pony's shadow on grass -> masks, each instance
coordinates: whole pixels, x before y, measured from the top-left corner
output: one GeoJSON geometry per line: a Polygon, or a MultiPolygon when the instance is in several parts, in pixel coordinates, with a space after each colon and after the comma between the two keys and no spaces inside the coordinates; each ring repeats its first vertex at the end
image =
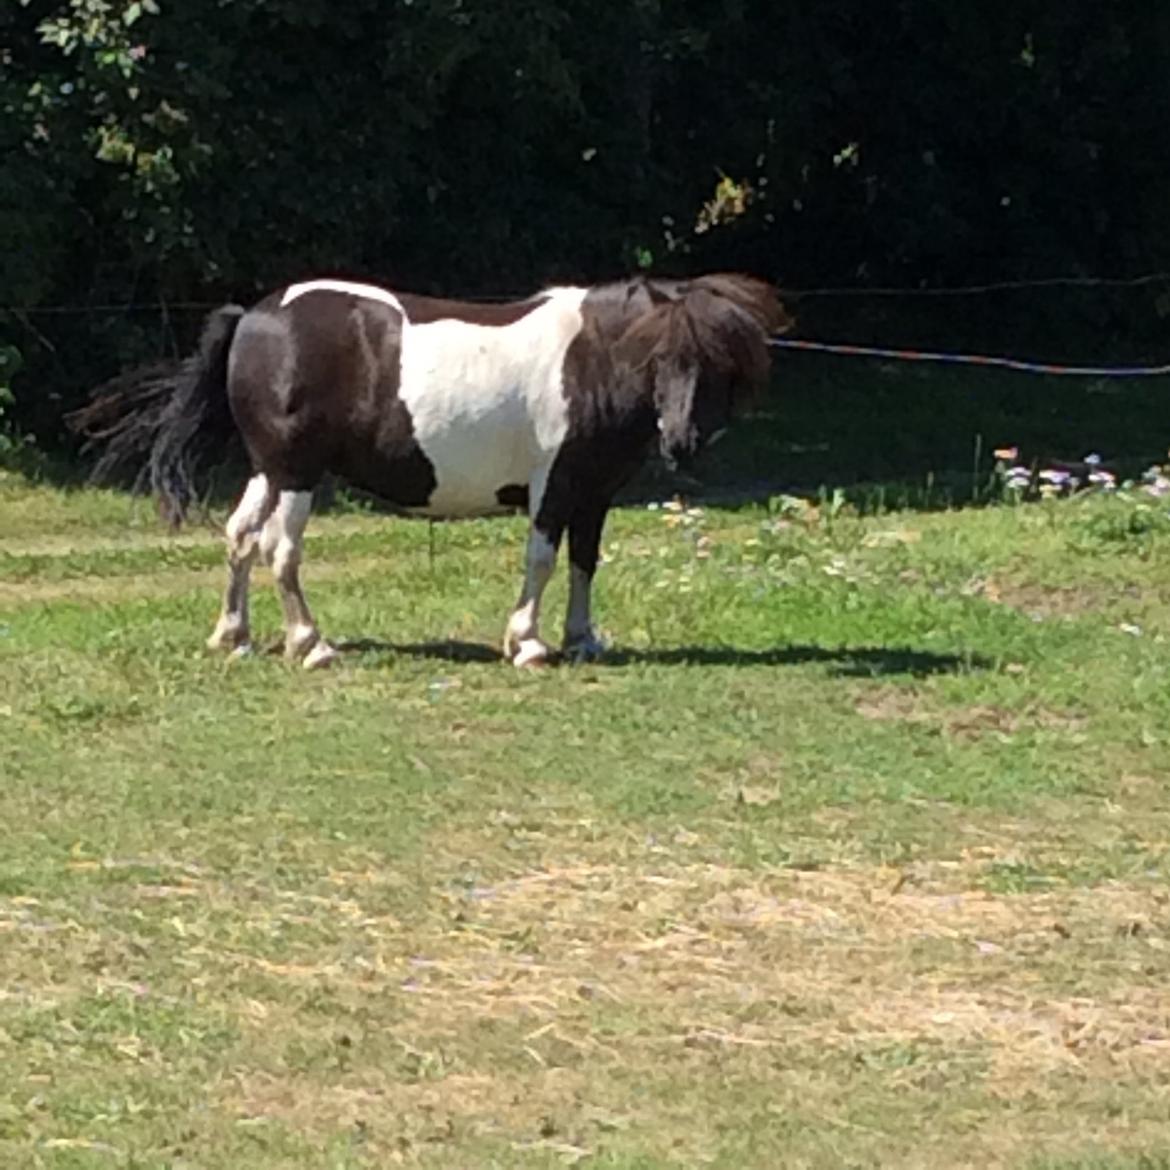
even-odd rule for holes
{"type": "Polygon", "coordinates": [[[810,664],[825,664],[834,675],[864,677],[897,675],[924,676],[988,669],[992,662],[977,655],[942,654],[905,647],[849,647],[830,648],[800,643],[755,650],[729,646],[686,646],[640,650],[616,647],[608,651],[603,660],[604,665],[619,667],[637,664],[732,666],[796,666],[810,664]]]}
{"type": "Polygon", "coordinates": [[[485,644],[455,640],[439,640],[414,643],[396,643],[370,638],[357,638],[350,640],[334,641],[334,648],[343,654],[380,654],[438,660],[461,663],[488,662],[501,662],[504,658],[499,650],[485,644]]]}
{"type": "MultiPolygon", "coordinates": [[[[832,674],[842,677],[874,677],[904,675],[917,677],[991,669],[991,661],[981,656],[938,653],[903,647],[852,647],[828,648],[814,645],[793,644],[762,649],[750,649],[728,646],[681,646],[640,650],[617,646],[609,648],[600,660],[601,667],[618,668],[644,664],[686,666],[780,667],[819,664],[828,666],[832,674]]],[[[460,663],[502,662],[500,650],[485,644],[458,640],[441,640],[412,643],[396,643],[364,638],[336,643],[336,649],[347,654],[374,653],[460,663]]],[[[566,660],[556,653],[550,661],[554,666],[566,660]]]]}

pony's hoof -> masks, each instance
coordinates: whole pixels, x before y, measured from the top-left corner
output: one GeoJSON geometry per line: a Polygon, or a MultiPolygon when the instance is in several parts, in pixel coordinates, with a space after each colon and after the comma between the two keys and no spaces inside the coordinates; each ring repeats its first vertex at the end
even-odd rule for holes
{"type": "Polygon", "coordinates": [[[334,663],[338,657],[338,651],[324,640],[319,640],[302,659],[302,667],[306,670],[323,669],[334,663]]]}
{"type": "Polygon", "coordinates": [[[284,659],[290,663],[305,663],[306,659],[320,646],[326,644],[320,637],[315,627],[308,625],[294,627],[286,633],[284,648],[284,659]]]}
{"type": "Polygon", "coordinates": [[[549,647],[539,639],[530,638],[521,640],[515,653],[512,657],[512,664],[519,669],[529,668],[537,669],[547,665],[550,652],[549,647]]]}
{"type": "Polygon", "coordinates": [[[207,639],[205,644],[208,650],[215,651],[228,651],[234,654],[246,647],[250,648],[250,635],[248,629],[221,620],[216,626],[213,632],[207,639]]]}
{"type": "Polygon", "coordinates": [[[228,656],[229,660],[239,660],[251,657],[254,652],[253,644],[249,641],[245,641],[235,646],[231,650],[228,656]]]}
{"type": "Polygon", "coordinates": [[[582,664],[598,661],[606,651],[606,644],[592,631],[587,634],[565,641],[562,652],[566,661],[572,664],[582,664]]]}

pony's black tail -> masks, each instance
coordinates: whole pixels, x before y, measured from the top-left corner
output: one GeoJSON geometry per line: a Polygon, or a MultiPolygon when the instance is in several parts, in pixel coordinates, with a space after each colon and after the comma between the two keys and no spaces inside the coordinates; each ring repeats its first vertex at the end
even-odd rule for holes
{"type": "Polygon", "coordinates": [[[108,482],[129,471],[135,491],[148,487],[158,495],[161,515],[175,528],[181,524],[195,495],[196,476],[203,463],[237,433],[227,398],[227,363],[231,344],[244,309],[229,304],[208,315],[197,352],[182,361],[138,369],[119,376],[95,390],[90,403],[67,417],[69,427],[87,439],[83,451],[100,451],[90,479],[95,482],[108,482]]]}

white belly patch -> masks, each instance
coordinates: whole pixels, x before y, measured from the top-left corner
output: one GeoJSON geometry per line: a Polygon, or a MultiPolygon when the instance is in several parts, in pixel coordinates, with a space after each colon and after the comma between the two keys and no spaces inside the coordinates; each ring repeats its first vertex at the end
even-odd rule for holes
{"type": "MultiPolygon", "coordinates": [[[[585,290],[556,290],[544,304],[508,326],[483,326],[451,319],[404,327],[399,394],[412,416],[415,438],[435,470],[437,486],[423,514],[438,516],[464,516],[499,510],[498,489],[511,484],[543,489],[544,477],[568,430],[568,407],[562,386],[565,351],[581,329],[580,303],[585,290]]],[[[530,504],[533,511],[540,503],[535,495],[530,504]]]]}

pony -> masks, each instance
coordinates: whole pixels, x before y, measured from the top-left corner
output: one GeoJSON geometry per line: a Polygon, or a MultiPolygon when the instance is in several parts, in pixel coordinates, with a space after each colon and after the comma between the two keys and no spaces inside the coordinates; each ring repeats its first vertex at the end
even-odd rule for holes
{"type": "Polygon", "coordinates": [[[656,446],[670,468],[686,467],[725,431],[735,411],[764,386],[770,370],[769,339],[792,324],[773,285],[748,275],[712,274],[677,281],[639,277],[587,287],[553,287],[514,303],[468,303],[416,295],[349,280],[313,279],[279,288],[250,308],[227,304],[208,315],[196,353],[179,362],[132,371],[98,388],[69,424],[101,453],[94,475],[137,464],[137,487],[151,486],[172,526],[182,522],[195,496],[196,475],[236,437],[242,439],[252,472],[226,525],[228,579],[220,614],[207,646],[242,655],[252,648],[248,603],[250,571],[258,558],[271,566],[283,610],[285,655],[308,669],[327,665],[338,653],[320,631],[300,586],[302,545],[316,487],[331,474],[411,515],[449,520],[526,507],[530,521],[522,588],[504,629],[503,656],[519,667],[544,664],[552,652],[539,633],[540,601],[567,532],[570,592],[562,649],[569,659],[593,659],[603,651],[591,618],[591,591],[605,519],[614,497],[656,446]]]}

